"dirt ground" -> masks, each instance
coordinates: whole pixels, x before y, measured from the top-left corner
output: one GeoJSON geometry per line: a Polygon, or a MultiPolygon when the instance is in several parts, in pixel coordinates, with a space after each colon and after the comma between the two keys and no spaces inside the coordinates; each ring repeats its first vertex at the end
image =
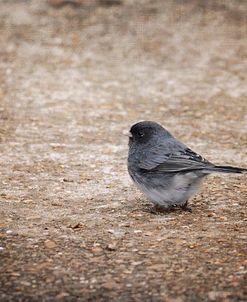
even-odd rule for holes
{"type": "Polygon", "coordinates": [[[247,55],[246,40],[247,26],[245,1],[201,1],[123,0],[121,5],[109,5],[88,1],[82,6],[68,5],[54,7],[43,1],[0,0],[0,183],[0,301],[150,301],[157,302],[216,301],[247,301],[246,282],[246,223],[247,175],[225,175],[208,177],[201,191],[191,201],[192,213],[177,211],[162,215],[155,215],[150,212],[152,205],[131,183],[126,168],[127,140],[121,132],[137,120],[153,120],[161,123],[177,137],[208,159],[216,163],[247,167],[247,87],[246,83],[247,55]]]}

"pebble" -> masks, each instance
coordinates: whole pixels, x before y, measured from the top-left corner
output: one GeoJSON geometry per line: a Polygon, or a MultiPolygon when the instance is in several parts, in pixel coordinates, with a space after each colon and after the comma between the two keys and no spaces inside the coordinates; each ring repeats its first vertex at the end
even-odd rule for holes
{"type": "Polygon", "coordinates": [[[52,249],[56,247],[57,246],[55,242],[48,239],[49,240],[45,240],[44,243],[45,247],[49,249],[52,249]]]}

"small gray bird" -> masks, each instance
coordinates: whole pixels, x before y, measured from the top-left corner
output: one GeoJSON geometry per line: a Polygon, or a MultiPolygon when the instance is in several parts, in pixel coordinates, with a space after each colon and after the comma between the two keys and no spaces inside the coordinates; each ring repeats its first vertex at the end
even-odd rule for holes
{"type": "Polygon", "coordinates": [[[173,137],[167,130],[157,123],[150,121],[137,122],[132,126],[129,132],[125,133],[129,138],[128,171],[133,181],[140,190],[147,195],[150,200],[155,204],[157,210],[168,209],[176,207],[180,207],[185,210],[192,211],[187,207],[189,198],[197,192],[202,182],[207,175],[217,172],[228,173],[239,173],[246,172],[247,170],[242,168],[227,166],[219,166],[215,165],[193,151],[173,137]]]}

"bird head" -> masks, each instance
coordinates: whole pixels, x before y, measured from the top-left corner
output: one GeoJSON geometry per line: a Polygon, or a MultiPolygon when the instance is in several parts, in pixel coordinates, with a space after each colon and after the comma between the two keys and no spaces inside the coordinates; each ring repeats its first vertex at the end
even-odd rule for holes
{"type": "Polygon", "coordinates": [[[129,137],[129,145],[136,144],[142,144],[140,145],[146,144],[152,141],[155,142],[155,140],[158,140],[158,138],[163,137],[171,137],[170,133],[160,125],[158,123],[150,121],[141,121],[131,126],[130,130],[124,134],[129,137]]]}

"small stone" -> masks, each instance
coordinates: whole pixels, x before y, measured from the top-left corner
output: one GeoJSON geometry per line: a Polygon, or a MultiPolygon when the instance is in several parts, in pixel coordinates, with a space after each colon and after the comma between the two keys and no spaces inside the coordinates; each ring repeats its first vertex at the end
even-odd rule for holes
{"type": "Polygon", "coordinates": [[[27,281],[20,281],[20,284],[24,286],[31,286],[31,283],[27,281]]]}
{"type": "Polygon", "coordinates": [[[44,243],[45,247],[51,249],[55,248],[57,246],[55,242],[48,239],[49,240],[45,240],[44,243]]]}
{"type": "Polygon", "coordinates": [[[74,182],[74,180],[67,178],[63,178],[63,182],[74,182]]]}
{"type": "Polygon", "coordinates": [[[55,201],[50,204],[53,206],[57,206],[58,207],[63,205],[59,203],[60,202],[55,201]]]}
{"type": "Polygon", "coordinates": [[[101,247],[97,246],[94,247],[90,250],[95,254],[101,253],[103,250],[101,247]]]}
{"type": "Polygon", "coordinates": [[[218,296],[218,292],[214,291],[210,291],[209,293],[208,291],[208,296],[210,300],[216,300],[216,299],[218,296]]]}
{"type": "Polygon", "coordinates": [[[146,236],[153,236],[153,232],[149,231],[143,234],[146,236]]]}
{"type": "Polygon", "coordinates": [[[13,272],[12,271],[11,276],[17,277],[21,276],[21,274],[17,272],[13,272]]]}
{"type": "Polygon", "coordinates": [[[115,281],[111,280],[108,281],[102,284],[102,287],[106,288],[104,289],[109,289],[110,290],[116,287],[116,285],[115,281]]]}
{"type": "Polygon", "coordinates": [[[196,244],[192,244],[188,246],[190,247],[188,248],[193,249],[197,247],[197,245],[196,244]]]}
{"type": "Polygon", "coordinates": [[[217,215],[215,213],[211,212],[206,215],[209,217],[215,217],[217,215]]]}
{"type": "Polygon", "coordinates": [[[21,201],[26,204],[31,203],[34,201],[30,199],[26,199],[21,201]]]}
{"type": "Polygon", "coordinates": [[[58,299],[62,299],[69,296],[69,293],[65,292],[62,292],[58,294],[58,296],[57,294],[55,298],[58,299]]]}
{"type": "Polygon", "coordinates": [[[139,234],[137,233],[142,233],[142,230],[134,230],[134,233],[139,234]]]}
{"type": "Polygon", "coordinates": [[[107,246],[107,249],[110,251],[115,251],[117,248],[117,242],[111,242],[113,243],[109,243],[107,246]]]}
{"type": "Polygon", "coordinates": [[[80,229],[85,227],[85,225],[79,222],[74,224],[69,225],[70,228],[75,229],[80,229]]]}

